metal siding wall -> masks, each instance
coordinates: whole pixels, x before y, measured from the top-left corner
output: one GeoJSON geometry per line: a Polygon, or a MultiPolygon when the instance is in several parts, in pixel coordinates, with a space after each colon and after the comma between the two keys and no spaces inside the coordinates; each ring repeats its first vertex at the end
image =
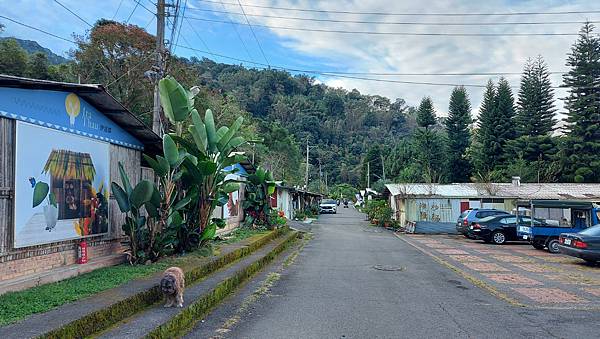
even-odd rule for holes
{"type": "Polygon", "coordinates": [[[408,220],[413,221],[447,222],[455,222],[460,213],[460,199],[449,199],[445,198],[439,199],[434,198],[430,199],[414,199],[416,208],[415,219],[407,218],[408,220]]]}
{"type": "MultiPolygon", "coordinates": [[[[115,182],[121,185],[121,181],[118,164],[121,162],[125,171],[129,177],[132,186],[135,186],[141,180],[141,152],[136,150],[111,144],[110,147],[110,181],[115,182]]],[[[121,237],[123,234],[121,227],[125,220],[125,214],[120,211],[117,203],[113,195],[111,193],[110,200],[109,220],[110,236],[113,237],[121,237]]]]}
{"type": "Polygon", "coordinates": [[[5,253],[9,251],[12,246],[14,189],[15,147],[15,121],[10,119],[0,118],[0,253],[5,253]]]}

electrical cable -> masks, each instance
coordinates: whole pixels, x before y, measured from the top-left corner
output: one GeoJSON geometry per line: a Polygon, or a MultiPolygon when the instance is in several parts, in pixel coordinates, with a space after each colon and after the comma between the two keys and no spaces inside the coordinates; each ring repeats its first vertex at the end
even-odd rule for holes
{"type": "Polygon", "coordinates": [[[58,0],[54,0],[55,4],[56,3],[69,12],[75,16],[81,21],[83,22],[90,27],[92,27],[94,26],[74,12],[66,6],[59,1],[58,0]]]}
{"type": "MultiPolygon", "coordinates": [[[[255,27],[262,27],[276,30],[278,29],[283,30],[311,32],[337,33],[344,34],[356,34],[379,35],[408,36],[456,36],[460,37],[483,36],[511,36],[515,37],[520,36],[578,36],[578,33],[551,33],[547,32],[539,33],[459,33],[437,32],[433,33],[423,32],[388,32],[372,31],[331,29],[303,28],[283,26],[278,26],[259,24],[254,24],[255,27]]],[[[222,20],[193,17],[186,17],[189,19],[209,22],[222,23],[229,23],[222,20]]],[[[234,24],[239,25],[243,25],[245,24],[233,21],[234,24]]]]}
{"type": "MultiPolygon", "coordinates": [[[[511,26],[516,25],[555,25],[578,24],[584,24],[586,21],[557,21],[513,22],[471,22],[467,23],[451,22],[427,22],[403,21],[399,22],[362,20],[346,20],[334,19],[312,18],[295,17],[271,15],[246,13],[246,16],[255,17],[273,18],[278,19],[291,20],[338,23],[363,24],[392,25],[411,25],[434,26],[497,26],[495,25],[503,26],[507,25],[511,26]]],[[[190,10],[241,16],[243,15],[242,13],[223,10],[224,11],[219,10],[200,8],[191,8],[190,10]]],[[[600,21],[588,21],[591,23],[599,23],[600,21]]]]}
{"type": "MultiPolygon", "coordinates": [[[[319,13],[342,14],[372,15],[393,16],[504,16],[537,15],[556,15],[579,14],[593,14],[600,13],[600,10],[576,11],[566,11],[544,12],[517,12],[491,13],[420,13],[400,13],[378,12],[345,11],[337,10],[324,10],[301,8],[282,7],[245,4],[246,7],[269,9],[304,12],[319,13]]],[[[214,0],[199,0],[197,1],[208,3],[218,3],[214,0]]],[[[223,4],[233,5],[237,5],[236,3],[226,2],[223,4]]]]}
{"type": "Polygon", "coordinates": [[[250,29],[255,40],[256,41],[262,55],[268,65],[270,64],[269,60],[268,60],[264,51],[260,43],[248,18],[245,14],[244,8],[239,0],[237,0],[238,3],[246,20],[246,22],[250,29]]]}

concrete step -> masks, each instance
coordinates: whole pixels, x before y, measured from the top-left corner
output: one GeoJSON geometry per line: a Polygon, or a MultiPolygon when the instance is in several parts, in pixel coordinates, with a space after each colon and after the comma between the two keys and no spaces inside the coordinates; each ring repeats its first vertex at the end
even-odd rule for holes
{"type": "MultiPolygon", "coordinates": [[[[33,315],[19,322],[6,326],[0,327],[0,338],[32,338],[37,337],[54,338],[85,337],[102,329],[109,327],[159,301],[161,297],[158,286],[162,273],[158,273],[148,277],[134,280],[117,287],[74,302],[60,306],[47,312],[33,315]]],[[[219,246],[218,255],[213,257],[207,257],[205,262],[196,267],[185,267],[186,275],[193,277],[189,281],[202,279],[224,266],[228,265],[238,259],[249,255],[261,247],[279,238],[284,230],[280,230],[258,237],[253,237],[234,244],[226,244],[219,246]]]]}
{"type": "Polygon", "coordinates": [[[70,278],[82,274],[87,273],[100,268],[116,265],[122,263],[126,260],[126,256],[122,254],[117,254],[113,255],[95,258],[84,264],[75,264],[61,267],[40,273],[25,276],[8,281],[0,282],[0,295],[9,292],[18,291],[37,286],[55,282],[70,278]]]}
{"type": "Polygon", "coordinates": [[[193,327],[198,321],[223,299],[235,290],[243,282],[259,271],[262,267],[270,262],[292,242],[297,237],[297,233],[293,231],[280,238],[266,245],[252,254],[216,272],[199,282],[186,288],[184,296],[184,308],[164,308],[162,301],[143,311],[125,320],[97,336],[104,339],[115,338],[139,338],[148,336],[153,338],[174,337],[177,333],[182,334],[193,327]]]}

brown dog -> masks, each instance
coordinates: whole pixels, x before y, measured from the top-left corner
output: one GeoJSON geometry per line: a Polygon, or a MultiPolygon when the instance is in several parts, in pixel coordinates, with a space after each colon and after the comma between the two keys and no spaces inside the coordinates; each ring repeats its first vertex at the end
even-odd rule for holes
{"type": "Polygon", "coordinates": [[[166,303],[163,307],[172,307],[175,302],[178,307],[183,307],[183,296],[185,284],[183,271],[178,267],[171,267],[166,269],[160,283],[160,287],[166,299],[166,303]]]}

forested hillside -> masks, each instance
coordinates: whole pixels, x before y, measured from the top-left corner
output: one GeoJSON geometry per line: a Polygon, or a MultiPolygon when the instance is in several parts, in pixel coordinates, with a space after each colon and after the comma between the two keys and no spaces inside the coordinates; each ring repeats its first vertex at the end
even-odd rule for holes
{"type": "MultiPolygon", "coordinates": [[[[433,102],[426,94],[418,107],[410,107],[402,100],[362,94],[358,91],[329,87],[308,76],[271,69],[258,69],[219,63],[201,57],[183,58],[170,55],[167,71],[187,87],[200,85],[200,93],[196,102],[198,110],[212,109],[218,122],[230,125],[239,115],[247,118],[242,133],[252,143],[245,149],[250,159],[273,172],[275,178],[293,185],[304,183],[306,144],[310,146],[310,189],[324,191],[325,182],[330,186],[345,182],[357,188],[368,185],[380,190],[386,181],[413,182],[507,181],[512,176],[520,176],[524,182],[600,182],[598,154],[600,143],[598,84],[600,80],[600,41],[591,24],[585,24],[566,59],[567,72],[563,77],[563,86],[568,88],[566,126],[559,128],[553,89],[547,65],[542,56],[534,56],[525,62],[519,90],[514,92],[506,79],[488,80],[478,114],[473,113],[468,91],[462,86],[454,87],[446,119],[438,117],[433,102]]],[[[111,94],[149,125],[151,121],[154,83],[144,74],[154,66],[155,38],[140,27],[107,20],[99,20],[85,36],[76,36],[77,47],[71,53],[72,61],[53,66],[44,53],[29,54],[12,39],[0,40],[0,73],[62,81],[103,84],[111,94]]]]}
{"type": "MultiPolygon", "coordinates": [[[[406,115],[410,110],[402,99],[391,100],[381,96],[364,95],[357,91],[329,87],[306,75],[294,75],[283,71],[264,69],[251,69],[237,65],[220,64],[205,58],[180,58],[173,55],[169,63],[169,72],[187,86],[201,85],[201,100],[197,100],[200,109],[211,108],[216,112],[216,119],[228,123],[241,114],[247,118],[246,136],[258,142],[246,151],[255,161],[273,172],[278,180],[284,179],[290,184],[304,184],[306,143],[310,146],[310,181],[312,189],[322,189],[326,180],[329,185],[345,182],[358,186],[363,178],[361,163],[369,148],[376,144],[390,150],[416,123],[406,115]]],[[[151,124],[152,98],[153,84],[143,73],[152,68],[155,38],[139,27],[100,19],[87,36],[77,37],[78,47],[72,51],[73,62],[64,63],[58,69],[44,53],[29,54],[17,51],[21,42],[7,39],[0,43],[0,73],[63,81],[104,84],[113,95],[148,124],[151,124]]]]}

